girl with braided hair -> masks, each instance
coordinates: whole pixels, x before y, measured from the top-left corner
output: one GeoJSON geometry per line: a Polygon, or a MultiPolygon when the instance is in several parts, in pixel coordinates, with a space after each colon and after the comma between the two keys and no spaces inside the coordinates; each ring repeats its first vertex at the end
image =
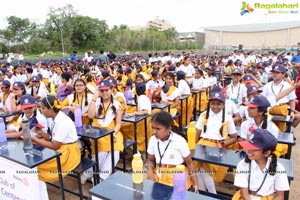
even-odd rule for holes
{"type": "Polygon", "coordinates": [[[285,169],[278,161],[277,163],[277,158],[274,153],[277,143],[277,139],[269,131],[257,128],[250,134],[249,140],[245,141],[239,142],[242,147],[247,150],[247,154],[246,158],[242,160],[238,163],[234,183],[235,186],[239,187],[240,191],[236,192],[232,199],[234,200],[253,199],[267,200],[272,199],[284,200],[284,191],[289,191],[289,185],[288,180],[285,169]]]}
{"type": "MultiPolygon", "coordinates": [[[[199,118],[195,126],[196,130],[196,135],[195,142],[202,145],[222,148],[226,148],[231,145],[237,140],[237,136],[235,126],[232,117],[225,112],[225,95],[221,92],[215,92],[210,95],[209,102],[207,112],[202,113],[199,118]]],[[[200,172],[197,176],[199,184],[199,189],[204,191],[208,190],[208,192],[212,193],[216,193],[214,181],[218,182],[222,182],[225,177],[228,168],[220,166],[206,163],[199,162],[197,167],[200,172]]]]}
{"type": "MultiPolygon", "coordinates": [[[[82,79],[77,79],[74,83],[73,88],[74,86],[74,93],[67,96],[61,104],[62,105],[62,109],[60,110],[64,110],[68,109],[70,112],[74,113],[75,107],[77,105],[79,105],[81,109],[82,113],[82,122],[87,125],[89,124],[88,111],[89,106],[92,100],[93,95],[89,93],[88,92],[87,86],[86,82],[82,79]]],[[[71,116],[70,113],[69,116],[71,116]]]]}
{"type": "MultiPolygon", "coordinates": [[[[105,180],[112,172],[111,159],[111,153],[114,153],[115,165],[118,163],[120,156],[120,151],[123,151],[123,136],[120,131],[121,126],[121,122],[123,111],[121,105],[118,101],[114,100],[112,93],[112,88],[111,83],[107,80],[103,80],[99,85],[98,90],[95,90],[95,93],[88,110],[88,118],[93,119],[92,126],[114,130],[114,152],[111,152],[110,139],[110,135],[103,137],[98,140],[98,155],[94,155],[92,157],[98,156],[99,162],[99,172],[105,172],[99,174],[101,180],[105,180]]],[[[93,175],[92,169],[82,175],[82,183],[85,183],[86,179],[92,177],[93,175]]],[[[92,141],[92,149],[94,150],[93,143],[92,141]]],[[[92,153],[95,154],[95,152],[92,153]]]]}

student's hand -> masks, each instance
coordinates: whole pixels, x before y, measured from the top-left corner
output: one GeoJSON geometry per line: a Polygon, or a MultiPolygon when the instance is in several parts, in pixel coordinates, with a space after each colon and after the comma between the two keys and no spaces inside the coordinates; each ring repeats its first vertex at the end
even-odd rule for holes
{"type": "Polygon", "coordinates": [[[148,170],[146,178],[149,180],[155,181],[155,177],[153,171],[152,170],[148,170]]]}
{"type": "Polygon", "coordinates": [[[199,194],[199,190],[198,185],[193,185],[194,191],[195,193],[199,194]]]}
{"type": "Polygon", "coordinates": [[[295,116],[295,112],[294,114],[293,110],[290,114],[291,119],[294,120],[295,116]]]}

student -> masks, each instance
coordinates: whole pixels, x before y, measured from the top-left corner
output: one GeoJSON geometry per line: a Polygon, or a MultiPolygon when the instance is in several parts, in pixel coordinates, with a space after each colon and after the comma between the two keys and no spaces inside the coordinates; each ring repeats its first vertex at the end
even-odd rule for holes
{"type": "Polygon", "coordinates": [[[14,129],[8,130],[6,132],[7,137],[10,138],[18,138],[22,136],[22,130],[21,132],[22,125],[22,121],[24,120],[28,120],[30,125],[31,132],[33,136],[40,137],[42,137],[34,131],[44,132],[39,134],[45,134],[45,138],[47,135],[49,140],[50,136],[47,132],[48,130],[47,119],[42,115],[38,109],[36,109],[36,101],[34,97],[30,95],[26,94],[21,97],[20,103],[21,111],[23,112],[19,117],[16,123],[15,124],[14,129]]]}
{"type": "MultiPolygon", "coordinates": [[[[123,151],[123,136],[120,131],[121,126],[121,122],[123,111],[120,103],[114,100],[112,93],[112,86],[108,80],[103,80],[99,85],[98,90],[95,90],[94,96],[89,107],[88,112],[88,117],[93,120],[92,126],[108,128],[109,129],[114,130],[114,152],[111,152],[110,139],[110,135],[105,136],[98,140],[98,152],[99,164],[99,172],[105,172],[99,174],[101,180],[105,180],[112,173],[111,158],[111,153],[114,153],[115,165],[118,163],[120,156],[120,151],[123,151]]],[[[81,175],[82,184],[84,184],[89,177],[90,179],[93,175],[91,169],[81,175]]],[[[92,141],[92,150],[94,150],[93,143],[92,141]]],[[[93,155],[93,159],[96,157],[93,155]]],[[[95,154],[95,152],[92,153],[95,154]]]]}
{"type": "MultiPolygon", "coordinates": [[[[151,113],[151,103],[149,98],[145,95],[146,87],[145,83],[138,83],[136,84],[137,102],[137,111],[125,114],[128,116],[150,115],[151,113]]],[[[145,141],[145,135],[144,120],[143,120],[138,123],[137,124],[137,131],[138,129],[137,136],[137,142],[138,150],[144,152],[146,151],[145,143],[148,142],[148,141],[145,141]]],[[[122,125],[121,132],[123,133],[124,137],[124,138],[133,140],[134,138],[134,128],[132,123],[123,123],[122,125]]],[[[147,121],[147,126],[148,128],[147,133],[147,137],[149,141],[151,134],[150,121],[150,117],[148,117],[146,121],[147,121]]]]}
{"type": "Polygon", "coordinates": [[[10,103],[10,98],[7,97],[10,97],[10,88],[11,84],[9,80],[3,80],[1,84],[0,83],[1,93],[0,92],[1,105],[2,107],[4,112],[10,113],[11,112],[10,108],[11,110],[10,103]]]}
{"type": "Polygon", "coordinates": [[[74,83],[73,88],[74,86],[74,93],[69,95],[68,96],[61,104],[62,108],[61,109],[62,111],[67,109],[74,114],[69,114],[69,116],[73,115],[71,118],[75,117],[74,116],[75,105],[79,105],[81,109],[82,115],[82,122],[87,125],[89,124],[88,111],[89,106],[91,102],[93,95],[89,93],[88,94],[87,86],[86,82],[82,79],[77,79],[74,83]]]}
{"type": "MultiPolygon", "coordinates": [[[[45,117],[53,119],[53,125],[51,129],[51,137],[46,133],[40,129],[35,129],[35,133],[37,133],[41,138],[36,137],[32,136],[32,141],[37,144],[44,147],[55,150],[61,153],[60,159],[62,174],[63,178],[64,177],[75,168],[79,165],[81,157],[80,152],[77,141],[78,139],[74,123],[70,118],[60,111],[59,101],[53,96],[48,95],[42,99],[41,104],[41,109],[45,117]]],[[[46,196],[47,195],[45,182],[53,182],[58,181],[58,172],[56,159],[52,159],[38,166],[40,191],[46,196]]]]}
{"type": "Polygon", "coordinates": [[[39,100],[45,97],[49,93],[47,89],[44,85],[44,84],[45,83],[41,84],[41,78],[38,76],[33,76],[31,79],[31,83],[27,91],[27,94],[29,94],[33,96],[36,100],[39,100]]]}
{"type": "Polygon", "coordinates": [[[226,93],[229,99],[230,99],[236,103],[237,107],[238,107],[244,102],[247,95],[246,91],[247,89],[244,84],[241,83],[242,70],[238,68],[235,68],[231,73],[232,82],[231,83],[228,87],[229,87],[226,93]]]}
{"type": "Polygon", "coordinates": [[[191,91],[189,86],[186,80],[185,81],[186,73],[183,71],[180,70],[176,72],[178,87],[180,94],[181,97],[188,96],[188,98],[184,100],[183,99],[182,106],[180,103],[179,106],[178,106],[181,111],[182,115],[181,117],[183,126],[184,125],[187,125],[190,121],[193,112],[194,104],[194,100],[191,94],[191,91]],[[187,101],[189,102],[186,102],[187,101]]]}
{"type": "MultiPolygon", "coordinates": [[[[231,145],[235,143],[237,139],[236,129],[233,121],[232,116],[227,115],[225,109],[225,96],[220,92],[216,92],[211,94],[207,111],[202,113],[199,118],[195,126],[196,130],[196,135],[195,142],[199,144],[209,146],[223,148],[227,148],[231,145]]],[[[206,189],[211,193],[216,193],[214,181],[219,182],[223,181],[227,171],[226,167],[219,166],[206,163],[197,163],[201,165],[200,167],[200,174],[197,174],[200,190],[206,191],[206,189]]]]}
{"type": "Polygon", "coordinates": [[[284,200],[284,191],[289,191],[289,185],[288,180],[285,169],[277,160],[276,156],[273,153],[276,147],[277,141],[276,139],[269,131],[258,128],[253,131],[249,138],[249,141],[243,141],[239,143],[247,152],[247,157],[238,163],[234,183],[234,185],[241,189],[233,196],[232,200],[245,199],[273,199],[284,200]]]}
{"type": "Polygon", "coordinates": [[[148,153],[147,168],[147,178],[154,181],[168,185],[173,186],[173,173],[169,173],[176,169],[175,166],[185,163],[186,167],[186,172],[189,174],[187,182],[187,190],[191,185],[191,181],[195,192],[198,193],[198,182],[196,177],[194,173],[194,166],[191,157],[189,148],[187,143],[185,139],[176,133],[172,131],[173,119],[169,112],[162,111],[158,112],[152,116],[151,123],[153,134],[150,139],[148,148],[147,153],[148,153]]]}
{"type": "MultiPolygon", "coordinates": [[[[278,65],[274,67],[275,68],[271,71],[272,73],[273,81],[272,81],[268,83],[264,86],[262,95],[269,99],[270,98],[274,97],[281,92],[281,91],[291,87],[291,85],[285,81],[283,79],[286,72],[286,68],[284,66],[278,65]]],[[[270,114],[274,114],[287,116],[289,114],[293,120],[295,117],[295,112],[293,111],[295,108],[295,102],[296,96],[294,91],[289,94],[283,98],[279,100],[278,100],[274,105],[272,101],[271,104],[272,108],[269,110],[270,114]],[[293,110],[289,113],[288,110],[288,106],[289,105],[291,110],[293,110]]],[[[284,122],[277,122],[276,125],[277,125],[281,132],[285,132],[286,128],[286,123],[284,122]]],[[[299,122],[295,123],[297,124],[293,123],[291,132],[292,131],[293,133],[294,128],[297,127],[297,126],[299,122]]]]}

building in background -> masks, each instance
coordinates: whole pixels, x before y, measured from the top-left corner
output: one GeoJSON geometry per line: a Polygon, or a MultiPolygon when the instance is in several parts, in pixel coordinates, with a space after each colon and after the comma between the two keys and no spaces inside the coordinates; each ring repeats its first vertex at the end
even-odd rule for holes
{"type": "Polygon", "coordinates": [[[172,22],[162,19],[161,20],[158,16],[154,18],[154,19],[147,22],[147,27],[149,28],[153,27],[151,28],[155,28],[159,30],[159,31],[163,31],[171,28],[176,28],[170,23],[172,22]]]}
{"type": "Polygon", "coordinates": [[[266,23],[256,24],[224,26],[211,27],[207,27],[203,28],[205,33],[205,43],[204,47],[211,50],[218,49],[233,49],[237,48],[241,49],[289,49],[297,47],[300,43],[300,21],[290,21],[288,22],[266,23]]]}
{"type": "Polygon", "coordinates": [[[203,47],[205,40],[205,34],[202,32],[180,32],[182,33],[178,33],[177,40],[180,44],[195,44],[195,47],[196,49],[201,48],[203,47]]]}

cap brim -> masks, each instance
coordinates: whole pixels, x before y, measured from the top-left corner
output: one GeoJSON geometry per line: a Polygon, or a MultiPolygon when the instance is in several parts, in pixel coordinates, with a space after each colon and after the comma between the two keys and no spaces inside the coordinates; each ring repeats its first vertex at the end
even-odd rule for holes
{"type": "Polygon", "coordinates": [[[271,70],[271,72],[272,72],[285,73],[279,70],[271,70]]]}
{"type": "Polygon", "coordinates": [[[250,83],[254,80],[244,80],[244,83],[250,83]]]}
{"type": "Polygon", "coordinates": [[[244,105],[251,108],[257,108],[259,106],[254,104],[253,104],[249,102],[245,102],[244,105]]]}
{"type": "Polygon", "coordinates": [[[261,92],[263,91],[261,90],[254,90],[250,92],[247,92],[247,94],[252,94],[256,92],[262,93],[261,92]]]}
{"type": "Polygon", "coordinates": [[[31,108],[36,106],[36,104],[22,104],[24,105],[20,105],[21,109],[31,108]]]}
{"type": "Polygon", "coordinates": [[[224,101],[222,99],[213,97],[214,98],[209,98],[209,101],[214,100],[218,100],[224,103],[224,101]]]}
{"type": "Polygon", "coordinates": [[[38,128],[44,128],[46,127],[41,124],[36,124],[35,127],[38,128]]]}
{"type": "Polygon", "coordinates": [[[13,89],[23,89],[23,87],[15,86],[13,86],[13,89]]]}
{"type": "Polygon", "coordinates": [[[2,84],[0,85],[1,89],[3,87],[11,87],[3,84],[2,84]]]}
{"type": "Polygon", "coordinates": [[[103,90],[110,89],[110,87],[108,86],[104,86],[106,87],[99,87],[99,90],[103,90]]]}
{"type": "Polygon", "coordinates": [[[238,143],[244,148],[242,149],[251,150],[260,150],[262,149],[254,145],[248,141],[242,141],[238,143]]]}

